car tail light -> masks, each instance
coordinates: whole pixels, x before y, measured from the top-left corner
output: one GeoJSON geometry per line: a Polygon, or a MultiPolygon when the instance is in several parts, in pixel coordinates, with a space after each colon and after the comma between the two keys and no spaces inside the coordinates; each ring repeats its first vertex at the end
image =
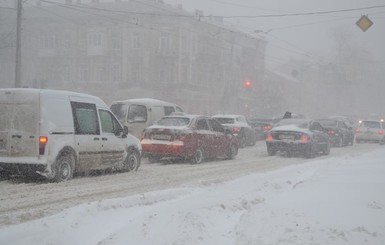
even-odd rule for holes
{"type": "Polygon", "coordinates": [[[300,138],[299,137],[299,141],[303,142],[307,142],[309,139],[308,135],[306,134],[302,134],[300,138]]]}
{"type": "Polygon", "coordinates": [[[263,128],[264,131],[267,131],[271,129],[273,127],[270,125],[264,125],[263,128]]]}
{"type": "Polygon", "coordinates": [[[328,130],[328,132],[326,132],[330,135],[334,135],[335,133],[335,131],[333,130],[328,130]]]}
{"type": "Polygon", "coordinates": [[[273,140],[273,138],[271,134],[269,133],[266,138],[267,141],[272,140],[273,140]]]}
{"type": "Polygon", "coordinates": [[[44,136],[40,136],[39,139],[39,153],[40,155],[44,155],[46,145],[48,141],[48,137],[44,136]]]}
{"type": "Polygon", "coordinates": [[[232,129],[233,133],[237,133],[240,132],[241,128],[239,127],[233,127],[232,129]]]}
{"type": "Polygon", "coordinates": [[[181,133],[183,134],[179,134],[177,138],[181,141],[182,141],[186,140],[187,136],[188,135],[181,133]]]}
{"type": "Polygon", "coordinates": [[[360,133],[361,129],[360,128],[356,128],[356,133],[360,133]]]}
{"type": "Polygon", "coordinates": [[[383,134],[383,130],[381,129],[379,129],[378,132],[379,135],[382,135],[383,134]]]}

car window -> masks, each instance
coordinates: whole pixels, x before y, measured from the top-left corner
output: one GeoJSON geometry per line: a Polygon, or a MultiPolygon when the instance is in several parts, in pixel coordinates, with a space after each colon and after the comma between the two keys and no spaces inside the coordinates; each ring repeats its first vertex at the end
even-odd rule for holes
{"type": "Polygon", "coordinates": [[[139,105],[133,104],[129,106],[128,113],[128,119],[127,117],[128,122],[146,122],[147,120],[147,110],[146,106],[142,105],[139,105]]]}
{"type": "Polygon", "coordinates": [[[363,121],[362,124],[364,127],[369,128],[381,128],[380,122],[370,121],[363,121]]]}
{"type": "Polygon", "coordinates": [[[183,112],[183,109],[177,106],[176,107],[176,111],[179,112],[183,112]]]}
{"type": "Polygon", "coordinates": [[[209,120],[211,127],[213,131],[218,132],[224,133],[224,129],[222,125],[217,121],[215,119],[213,120],[209,120]]]}
{"type": "Polygon", "coordinates": [[[235,120],[233,119],[235,118],[225,118],[215,117],[214,119],[221,124],[233,124],[235,120]]]}
{"type": "Polygon", "coordinates": [[[113,133],[114,135],[118,135],[123,131],[120,125],[110,112],[105,110],[99,110],[99,114],[102,130],[103,133],[113,133]]]}
{"type": "Polygon", "coordinates": [[[338,121],[334,120],[326,119],[321,119],[316,121],[320,123],[322,127],[329,128],[336,128],[338,125],[338,121]]]}
{"type": "Polygon", "coordinates": [[[323,131],[323,129],[322,125],[318,122],[313,122],[310,127],[310,130],[323,131]]]}
{"type": "Polygon", "coordinates": [[[175,111],[174,107],[170,106],[164,106],[164,113],[166,116],[171,114],[171,113],[175,112],[175,111]]]}
{"type": "Polygon", "coordinates": [[[111,110],[117,118],[118,120],[122,122],[126,122],[126,120],[128,105],[126,104],[115,104],[111,105],[111,110]]]}
{"type": "Polygon", "coordinates": [[[155,123],[155,125],[166,126],[185,126],[189,125],[190,121],[190,119],[189,118],[179,117],[164,117],[155,123]]]}
{"type": "Polygon", "coordinates": [[[197,130],[210,130],[209,126],[206,119],[198,119],[198,122],[197,120],[196,126],[197,130]]]}
{"type": "Polygon", "coordinates": [[[71,102],[72,112],[73,110],[73,116],[75,128],[75,134],[80,135],[98,135],[101,133],[100,132],[95,104],[85,103],[75,102],[71,102]]]}

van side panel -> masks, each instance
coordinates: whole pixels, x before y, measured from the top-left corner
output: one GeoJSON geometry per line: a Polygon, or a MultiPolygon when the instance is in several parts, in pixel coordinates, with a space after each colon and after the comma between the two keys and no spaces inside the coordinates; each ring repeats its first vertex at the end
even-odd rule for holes
{"type": "Polygon", "coordinates": [[[72,116],[72,112],[70,102],[68,97],[62,97],[51,95],[45,95],[41,97],[41,112],[42,110],[41,133],[42,135],[55,134],[74,134],[74,125],[72,116]]]}
{"type": "Polygon", "coordinates": [[[39,138],[39,125],[40,117],[39,94],[37,91],[32,93],[21,90],[19,91],[2,91],[0,105],[1,111],[0,140],[1,156],[8,157],[37,157],[39,153],[39,146],[38,142],[39,138]]]}

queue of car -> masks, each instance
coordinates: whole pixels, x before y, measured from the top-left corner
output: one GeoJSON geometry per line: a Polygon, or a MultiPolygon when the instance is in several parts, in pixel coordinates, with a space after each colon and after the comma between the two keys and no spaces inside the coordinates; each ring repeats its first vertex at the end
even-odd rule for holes
{"type": "Polygon", "coordinates": [[[261,134],[265,140],[269,157],[283,151],[288,156],[300,155],[311,159],[319,154],[328,155],[331,147],[343,147],[354,143],[375,142],[385,145],[384,122],[379,120],[364,120],[356,124],[346,118],[334,117],[310,120],[298,115],[288,112],[281,118],[265,120],[255,119],[248,121],[245,116],[234,114],[218,114],[211,117],[185,113],[182,108],[175,104],[153,99],[140,99],[116,101],[109,107],[99,98],[85,94],[66,91],[24,88],[26,89],[0,89],[0,112],[2,116],[0,120],[0,173],[25,173],[29,175],[39,175],[58,182],[69,180],[74,174],[85,173],[96,170],[135,171],[139,168],[142,157],[146,157],[151,162],[158,162],[166,158],[178,159],[196,164],[212,159],[233,159],[238,153],[239,148],[255,145],[261,134]]]}

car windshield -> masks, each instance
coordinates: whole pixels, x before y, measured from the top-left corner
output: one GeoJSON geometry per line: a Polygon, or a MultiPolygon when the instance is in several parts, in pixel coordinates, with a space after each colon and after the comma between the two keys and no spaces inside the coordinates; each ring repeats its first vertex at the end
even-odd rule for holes
{"type": "Polygon", "coordinates": [[[190,119],[185,117],[164,117],[155,123],[155,125],[166,126],[186,126],[190,123],[190,119]]]}
{"type": "Polygon", "coordinates": [[[323,120],[315,120],[320,123],[322,127],[327,128],[333,128],[337,127],[338,123],[336,120],[335,120],[321,119],[323,120]]]}
{"type": "Polygon", "coordinates": [[[119,121],[124,122],[125,122],[126,116],[128,105],[124,104],[115,104],[111,105],[111,110],[115,115],[119,121]]]}
{"type": "Polygon", "coordinates": [[[309,124],[310,123],[306,120],[300,119],[283,119],[274,126],[294,125],[295,125],[301,128],[308,128],[309,124]]]}
{"type": "Polygon", "coordinates": [[[367,128],[381,128],[380,122],[372,121],[363,121],[362,123],[362,127],[363,126],[367,128]]]}
{"type": "Polygon", "coordinates": [[[216,119],[219,123],[224,124],[232,124],[236,121],[235,120],[234,118],[225,118],[215,117],[215,121],[216,119]]]}

